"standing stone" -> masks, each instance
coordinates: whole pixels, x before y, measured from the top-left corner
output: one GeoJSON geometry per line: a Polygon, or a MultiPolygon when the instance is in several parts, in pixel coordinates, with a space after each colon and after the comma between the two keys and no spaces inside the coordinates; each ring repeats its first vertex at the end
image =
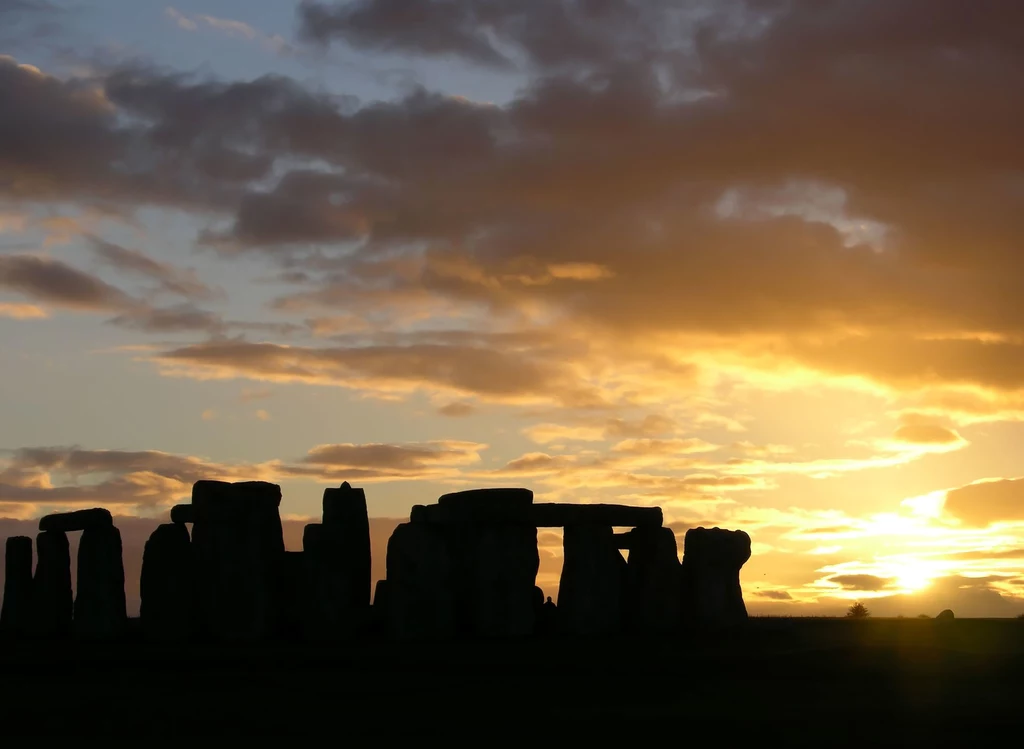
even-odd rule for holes
{"type": "Polygon", "coordinates": [[[697,528],[688,530],[684,539],[684,555],[681,572],[681,602],[683,623],[688,625],[717,627],[741,623],[747,619],[739,578],[740,569],[751,556],[751,540],[745,532],[715,528],[697,528]]]}
{"type": "Polygon", "coordinates": [[[611,526],[585,525],[565,527],[563,537],[564,558],[557,606],[560,626],[565,633],[575,635],[600,635],[617,633],[621,630],[623,613],[623,590],[627,564],[619,552],[611,526]]]}
{"type": "Polygon", "coordinates": [[[451,560],[445,539],[429,526],[409,523],[397,525],[388,542],[386,563],[387,571],[387,630],[391,636],[400,639],[432,639],[451,637],[455,632],[455,603],[451,560]]]}
{"type": "Polygon", "coordinates": [[[323,641],[347,637],[364,630],[368,627],[370,614],[369,601],[363,599],[363,573],[359,547],[354,550],[350,544],[351,534],[341,525],[309,524],[304,528],[303,541],[305,583],[308,593],[304,603],[304,631],[308,639],[323,641]]]}
{"type": "Polygon", "coordinates": [[[365,493],[362,488],[354,488],[346,481],[340,488],[326,489],[323,496],[323,525],[331,531],[324,539],[339,545],[339,553],[343,555],[347,581],[346,603],[362,615],[370,603],[371,591],[371,556],[369,524],[365,493]]]}
{"type": "Polygon", "coordinates": [[[74,630],[76,635],[92,639],[113,639],[123,635],[127,621],[121,534],[115,526],[86,527],[79,542],[78,557],[77,594],[74,603],[74,630]]]}
{"type": "Polygon", "coordinates": [[[183,524],[169,523],[158,526],[147,541],[144,550],[140,584],[141,602],[140,617],[147,636],[159,640],[187,639],[194,634],[195,572],[190,537],[187,529],[183,524]]]}
{"type": "Polygon", "coordinates": [[[663,527],[639,527],[626,534],[626,546],[629,550],[626,577],[626,600],[625,604],[626,626],[630,632],[641,634],[662,634],[672,632],[678,627],[680,612],[679,588],[680,582],[680,564],[678,559],[675,535],[671,529],[663,527]]]}
{"type": "Polygon", "coordinates": [[[69,634],[72,622],[73,604],[70,564],[70,550],[67,535],[59,531],[45,531],[39,533],[36,538],[37,562],[32,584],[33,634],[44,639],[62,637],[69,634]]]}
{"type": "Polygon", "coordinates": [[[192,541],[196,564],[199,616],[203,632],[221,640],[254,641],[271,637],[282,625],[281,595],[281,572],[285,550],[279,508],[281,497],[280,486],[264,482],[244,482],[232,483],[202,480],[193,485],[192,503],[195,508],[192,541]]]}
{"type": "Polygon", "coordinates": [[[5,637],[22,638],[31,631],[32,581],[32,539],[23,535],[7,538],[5,553],[5,574],[3,607],[0,616],[0,631],[5,637]]]}
{"type": "Polygon", "coordinates": [[[539,563],[536,526],[529,521],[533,498],[532,490],[517,488],[494,488],[464,491],[443,495],[435,505],[422,508],[411,516],[412,522],[432,524],[446,539],[453,565],[457,628],[460,634],[487,637],[520,637],[532,634],[536,627],[535,584],[539,563]]]}
{"type": "Polygon", "coordinates": [[[469,587],[463,592],[471,596],[471,624],[473,634],[485,637],[524,637],[534,633],[536,626],[535,585],[539,564],[536,527],[518,525],[502,526],[485,526],[469,526],[468,532],[473,536],[474,553],[471,560],[460,560],[464,564],[468,563],[469,587]]]}

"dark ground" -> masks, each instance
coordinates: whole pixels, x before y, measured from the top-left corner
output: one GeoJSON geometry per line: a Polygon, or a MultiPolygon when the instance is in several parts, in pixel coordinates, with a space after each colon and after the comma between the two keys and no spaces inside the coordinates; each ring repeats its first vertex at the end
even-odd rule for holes
{"type": "Polygon", "coordinates": [[[280,644],[260,647],[50,644],[0,644],[0,735],[111,732],[124,737],[320,733],[323,743],[363,742],[395,736],[433,736],[445,740],[493,743],[569,735],[577,740],[727,747],[754,739],[778,746],[1002,744],[1019,741],[1024,713],[1024,621],[1012,620],[762,619],[725,635],[647,639],[543,640],[510,643],[404,644],[376,641],[331,648],[280,644]]]}

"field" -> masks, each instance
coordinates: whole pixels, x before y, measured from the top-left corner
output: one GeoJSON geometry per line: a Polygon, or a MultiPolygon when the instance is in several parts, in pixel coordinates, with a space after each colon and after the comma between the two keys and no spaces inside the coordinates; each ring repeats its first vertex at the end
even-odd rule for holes
{"type": "Polygon", "coordinates": [[[133,738],[152,735],[318,734],[341,741],[399,736],[494,742],[522,735],[540,740],[556,734],[572,738],[706,744],[756,739],[783,746],[948,743],[996,743],[1018,732],[1024,695],[1024,622],[1015,620],[821,619],[754,618],[741,630],[715,636],[693,635],[664,638],[403,644],[374,640],[338,647],[278,644],[260,647],[156,646],[138,642],[110,645],[4,643],[0,652],[0,729],[5,734],[104,733],[133,738]]]}

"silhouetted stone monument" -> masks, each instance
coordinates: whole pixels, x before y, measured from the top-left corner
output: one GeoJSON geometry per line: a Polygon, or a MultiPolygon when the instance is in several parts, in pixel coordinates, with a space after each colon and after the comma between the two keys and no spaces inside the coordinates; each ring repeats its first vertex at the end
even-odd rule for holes
{"type": "Polygon", "coordinates": [[[954,620],[955,616],[953,611],[949,609],[945,609],[935,616],[935,621],[947,622],[954,620]]]}
{"type": "Polygon", "coordinates": [[[333,530],[330,539],[337,539],[344,552],[347,581],[347,603],[359,611],[369,606],[371,594],[371,554],[368,515],[365,494],[363,488],[354,488],[346,481],[338,488],[329,488],[324,491],[322,509],[323,526],[333,530]]]}
{"type": "Polygon", "coordinates": [[[446,541],[440,533],[425,524],[404,523],[397,526],[388,541],[386,562],[387,572],[387,604],[385,608],[388,634],[398,639],[427,639],[452,637],[456,630],[456,621],[453,567],[446,541]]]}
{"type": "Polygon", "coordinates": [[[37,562],[32,584],[33,636],[44,638],[64,637],[70,632],[73,612],[73,599],[71,579],[69,542],[66,533],[59,531],[45,531],[38,534],[36,540],[37,562]]]}
{"type": "Polygon", "coordinates": [[[536,616],[534,597],[535,581],[539,563],[536,526],[528,520],[533,498],[532,490],[517,488],[497,488],[465,491],[443,495],[435,506],[441,509],[431,517],[429,508],[416,515],[428,521],[438,519],[444,521],[436,527],[446,540],[453,567],[458,631],[464,634],[491,637],[508,637],[527,636],[536,629],[536,616]]]}
{"type": "Polygon", "coordinates": [[[751,554],[751,540],[745,532],[716,528],[698,528],[687,530],[684,540],[684,553],[681,571],[681,595],[683,624],[702,626],[723,626],[744,622],[747,617],[738,573],[751,554]]]}
{"type": "Polygon", "coordinates": [[[628,631],[639,634],[672,632],[678,627],[680,619],[680,564],[678,559],[675,535],[669,527],[638,527],[621,536],[618,546],[629,550],[626,572],[625,625],[628,631]]]}
{"type": "Polygon", "coordinates": [[[605,635],[620,631],[623,619],[623,591],[627,564],[618,550],[612,527],[599,525],[569,525],[564,528],[563,541],[564,557],[559,589],[558,604],[559,626],[564,633],[575,635],[605,635]]]}
{"type": "Polygon", "coordinates": [[[5,552],[5,574],[3,607],[0,616],[0,634],[12,638],[21,638],[31,633],[32,623],[32,576],[33,554],[31,537],[16,536],[7,538],[5,552]]]}
{"type": "Polygon", "coordinates": [[[89,525],[84,529],[79,543],[77,573],[77,592],[74,603],[74,631],[76,635],[92,639],[115,639],[123,634],[127,621],[121,534],[115,526],[100,525],[89,525]]]}
{"type": "Polygon", "coordinates": [[[65,532],[83,531],[89,528],[96,528],[113,527],[111,512],[103,508],[94,508],[62,513],[55,513],[42,517],[39,522],[39,531],[65,532]]]}
{"type": "Polygon", "coordinates": [[[345,535],[340,527],[321,524],[309,524],[304,529],[303,542],[305,585],[307,593],[303,603],[303,626],[306,637],[315,640],[335,640],[352,633],[367,623],[368,601],[360,606],[353,603],[362,591],[360,570],[353,570],[352,557],[351,549],[345,547],[345,535]]]}
{"type": "Polygon", "coordinates": [[[475,534],[475,553],[469,567],[473,594],[473,608],[472,631],[478,635],[490,637],[523,637],[532,634],[536,627],[536,615],[533,597],[539,562],[536,527],[516,524],[507,526],[481,525],[475,534]]]}
{"type": "Polygon", "coordinates": [[[145,633],[151,638],[161,640],[187,639],[194,634],[195,570],[189,533],[186,527],[178,522],[159,525],[145,544],[140,581],[141,604],[140,615],[145,633]]]}
{"type": "Polygon", "coordinates": [[[267,638],[279,630],[283,615],[280,605],[284,542],[279,510],[281,493],[279,485],[256,481],[232,483],[202,480],[194,483],[192,495],[194,514],[192,540],[198,585],[198,611],[204,631],[220,639],[253,641],[267,638]]]}

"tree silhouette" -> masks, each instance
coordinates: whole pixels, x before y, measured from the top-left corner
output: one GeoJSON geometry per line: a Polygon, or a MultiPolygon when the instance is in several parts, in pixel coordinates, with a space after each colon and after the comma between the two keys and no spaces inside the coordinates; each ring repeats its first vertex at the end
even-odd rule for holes
{"type": "Polygon", "coordinates": [[[848,609],[846,616],[850,618],[855,618],[860,619],[870,617],[870,612],[861,602],[857,602],[848,609]]]}

